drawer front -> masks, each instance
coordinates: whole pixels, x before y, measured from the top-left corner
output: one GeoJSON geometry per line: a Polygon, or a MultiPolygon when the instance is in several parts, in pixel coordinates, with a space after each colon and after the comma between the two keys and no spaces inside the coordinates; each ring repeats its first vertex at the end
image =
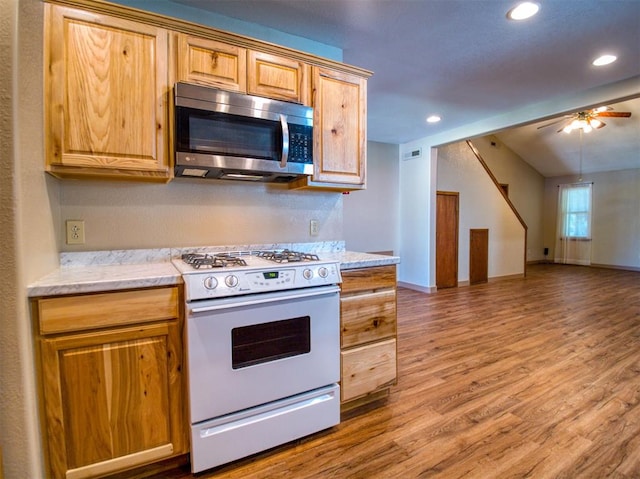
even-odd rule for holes
{"type": "Polygon", "coordinates": [[[40,334],[48,334],[93,329],[112,326],[117,326],[177,318],[179,314],[179,296],[178,287],[164,288],[94,294],[78,296],[57,297],[40,299],[36,301],[39,320],[40,334]]]}
{"type": "Polygon", "coordinates": [[[303,62],[261,52],[249,51],[248,58],[248,84],[247,89],[249,94],[305,104],[309,104],[310,67],[303,62]]]}
{"type": "Polygon", "coordinates": [[[393,384],[397,377],[396,362],[396,339],[391,339],[351,349],[341,353],[342,369],[341,397],[343,402],[371,393],[382,387],[393,384]]]}
{"type": "Polygon", "coordinates": [[[342,294],[348,293],[386,288],[396,287],[396,265],[390,265],[388,266],[383,266],[350,270],[342,271],[342,277],[343,281],[341,287],[342,294]]]}
{"type": "Polygon", "coordinates": [[[341,298],[341,344],[343,348],[383,339],[396,335],[396,289],[389,289],[367,294],[349,296],[341,298]]]}
{"type": "Polygon", "coordinates": [[[232,91],[246,93],[246,73],[247,53],[246,49],[212,40],[184,34],[179,34],[178,74],[179,80],[208,85],[232,91]]]}

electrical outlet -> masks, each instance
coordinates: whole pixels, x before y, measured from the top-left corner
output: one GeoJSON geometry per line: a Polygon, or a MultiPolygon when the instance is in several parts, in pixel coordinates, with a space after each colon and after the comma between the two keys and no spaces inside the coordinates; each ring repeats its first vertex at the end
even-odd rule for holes
{"type": "Polygon", "coordinates": [[[318,221],[316,220],[310,220],[310,235],[313,236],[317,236],[319,233],[319,228],[318,221]]]}
{"type": "Polygon", "coordinates": [[[85,229],[83,220],[66,220],[66,243],[70,245],[75,244],[85,244],[85,229]]]}

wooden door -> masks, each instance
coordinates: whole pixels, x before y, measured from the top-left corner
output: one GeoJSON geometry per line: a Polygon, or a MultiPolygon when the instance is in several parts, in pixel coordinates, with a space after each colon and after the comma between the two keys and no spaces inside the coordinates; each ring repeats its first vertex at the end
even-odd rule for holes
{"type": "Polygon", "coordinates": [[[44,398],[51,478],[68,478],[93,477],[153,462],[184,452],[181,386],[176,368],[181,349],[180,325],[176,320],[118,329],[63,335],[41,340],[44,384],[44,398]]]}
{"type": "Polygon", "coordinates": [[[455,287],[458,285],[458,232],[459,216],[458,212],[459,196],[458,192],[437,192],[436,215],[436,286],[438,289],[442,288],[455,287]]]}
{"type": "Polygon", "coordinates": [[[470,229],[470,261],[469,270],[470,284],[484,283],[488,281],[488,229],[470,229]]]}
{"type": "Polygon", "coordinates": [[[366,80],[358,76],[317,67],[313,67],[314,143],[314,181],[346,184],[365,185],[366,148],[366,80]]]}

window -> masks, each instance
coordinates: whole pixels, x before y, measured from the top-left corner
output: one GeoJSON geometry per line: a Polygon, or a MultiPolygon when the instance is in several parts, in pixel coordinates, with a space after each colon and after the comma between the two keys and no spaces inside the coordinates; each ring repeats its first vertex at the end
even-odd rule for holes
{"type": "Polygon", "coordinates": [[[587,183],[559,185],[557,225],[557,232],[554,257],[555,262],[586,265],[590,264],[591,254],[591,221],[592,199],[592,183],[587,183]]]}
{"type": "Polygon", "coordinates": [[[578,185],[561,185],[560,194],[561,194],[560,203],[562,210],[562,231],[561,236],[568,239],[590,239],[591,233],[590,223],[591,215],[591,184],[582,184],[578,185]]]}

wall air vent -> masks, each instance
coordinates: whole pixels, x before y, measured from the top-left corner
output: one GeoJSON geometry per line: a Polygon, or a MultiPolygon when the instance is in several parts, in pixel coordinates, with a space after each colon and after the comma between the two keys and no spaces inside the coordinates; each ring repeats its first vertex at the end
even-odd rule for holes
{"type": "Polygon", "coordinates": [[[408,160],[421,158],[422,156],[422,148],[418,148],[408,151],[403,154],[403,160],[408,160]]]}

